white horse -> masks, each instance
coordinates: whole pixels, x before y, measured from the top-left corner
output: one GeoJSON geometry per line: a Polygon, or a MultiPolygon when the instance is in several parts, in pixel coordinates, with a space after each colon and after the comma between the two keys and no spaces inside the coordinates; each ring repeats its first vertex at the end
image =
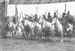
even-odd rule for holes
{"type": "Polygon", "coordinates": [[[12,36],[15,36],[16,34],[16,30],[17,24],[15,24],[11,21],[10,20],[8,26],[9,24],[9,30],[10,32],[12,28],[12,36]]]}
{"type": "Polygon", "coordinates": [[[25,20],[24,24],[27,25],[29,25],[33,30],[34,25],[32,24],[34,23],[28,20],[25,20]]]}
{"type": "Polygon", "coordinates": [[[67,33],[69,33],[71,35],[73,32],[73,28],[74,26],[72,24],[68,23],[69,27],[67,29],[67,33]]]}
{"type": "Polygon", "coordinates": [[[63,27],[59,20],[56,18],[54,18],[52,22],[52,24],[56,24],[56,25],[58,29],[58,32],[59,30],[62,34],[63,30],[63,27]]]}
{"type": "MultiPolygon", "coordinates": [[[[41,24],[42,29],[48,27],[49,27],[49,31],[52,32],[51,35],[53,33],[54,35],[54,25],[52,25],[52,23],[45,20],[44,19],[43,17],[40,17],[39,23],[41,24]]],[[[44,38],[46,37],[41,37],[44,38]]]]}
{"type": "Polygon", "coordinates": [[[68,23],[69,27],[67,30],[67,31],[72,30],[73,30],[73,25],[68,23]]]}
{"type": "Polygon", "coordinates": [[[54,24],[55,20],[51,21],[53,22],[48,22],[41,17],[40,21],[39,22],[39,23],[43,23],[42,26],[43,29],[44,27],[48,26],[53,34],[54,34],[55,29],[55,25],[54,24]]]}
{"type": "MultiPolygon", "coordinates": [[[[63,37],[63,27],[59,20],[57,19],[59,18],[54,18],[52,22],[53,25],[54,23],[57,28],[54,28],[59,32],[60,32],[62,39],[63,37]]],[[[63,39],[60,41],[63,42],[63,39]]]]}
{"type": "Polygon", "coordinates": [[[46,27],[47,26],[51,28],[51,22],[47,22],[46,19],[45,21],[43,17],[41,17],[39,23],[43,23],[42,28],[46,27]]]}
{"type": "Polygon", "coordinates": [[[40,38],[38,36],[41,32],[42,29],[41,24],[40,24],[37,22],[33,22],[33,28],[32,32],[33,30],[33,34],[36,38],[40,38]]]}
{"type": "Polygon", "coordinates": [[[37,22],[33,22],[33,26],[37,26],[40,30],[41,29],[41,25],[37,22]]]}

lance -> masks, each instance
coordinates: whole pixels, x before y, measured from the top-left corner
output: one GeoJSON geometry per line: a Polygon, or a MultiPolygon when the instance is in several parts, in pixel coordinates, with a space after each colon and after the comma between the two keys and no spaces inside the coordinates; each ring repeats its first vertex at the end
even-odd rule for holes
{"type": "Polygon", "coordinates": [[[17,13],[18,15],[17,10],[17,5],[15,5],[15,16],[17,21],[17,13]]]}
{"type": "Polygon", "coordinates": [[[5,0],[5,18],[7,15],[7,9],[9,2],[9,0],[5,0]]]}
{"type": "Polygon", "coordinates": [[[66,9],[67,5],[65,3],[65,12],[66,14],[66,9]]]}
{"type": "MultiPolygon", "coordinates": [[[[7,20],[8,19],[7,16],[7,8],[9,4],[9,0],[5,0],[5,6],[4,4],[5,8],[5,12],[4,15],[5,13],[4,18],[5,16],[7,20]]],[[[5,21],[8,22],[8,20],[5,21]]],[[[6,23],[5,22],[5,24],[6,24],[6,23]]]]}
{"type": "Polygon", "coordinates": [[[36,7],[36,14],[38,18],[38,7],[36,7]]]}

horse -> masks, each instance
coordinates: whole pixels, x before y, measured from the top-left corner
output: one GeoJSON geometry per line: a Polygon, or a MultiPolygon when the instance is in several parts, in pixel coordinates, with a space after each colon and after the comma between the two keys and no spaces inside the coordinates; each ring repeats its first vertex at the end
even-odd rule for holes
{"type": "Polygon", "coordinates": [[[41,25],[37,22],[32,22],[28,20],[24,20],[24,24],[25,26],[28,25],[29,25],[29,26],[31,30],[30,32],[32,32],[29,34],[33,36],[34,35],[40,34],[39,33],[41,29],[41,25]],[[37,27],[37,28],[36,29],[36,27],[37,27]],[[36,32],[38,33],[35,33],[36,32]]]}
{"type": "Polygon", "coordinates": [[[13,36],[15,32],[14,29],[13,23],[11,22],[7,22],[5,27],[5,31],[7,35],[9,33],[10,34],[11,32],[12,36],[13,36]]]}
{"type": "Polygon", "coordinates": [[[71,36],[73,32],[73,28],[74,26],[72,24],[68,23],[69,27],[67,29],[67,34],[71,36]]]}
{"type": "Polygon", "coordinates": [[[8,33],[11,32],[13,37],[16,35],[17,25],[15,17],[8,17],[7,16],[8,20],[6,25],[9,25],[5,27],[9,27],[5,29],[8,29],[8,33]]]}
{"type": "Polygon", "coordinates": [[[42,29],[41,24],[40,24],[37,22],[33,22],[33,30],[34,34],[38,39],[39,34],[40,34],[42,29]]]}
{"type": "MultiPolygon", "coordinates": [[[[57,31],[54,32],[58,32],[55,34],[59,34],[57,33],[61,34],[61,37],[63,37],[63,27],[61,23],[58,18],[54,18],[52,22],[52,24],[56,25],[55,26],[55,30],[57,31]]],[[[60,41],[63,42],[63,39],[60,41]]]]}
{"type": "Polygon", "coordinates": [[[32,22],[28,20],[24,19],[23,21],[22,19],[22,24],[24,28],[23,27],[23,32],[27,33],[25,34],[27,38],[31,36],[31,34],[33,34],[32,30],[33,30],[34,27],[32,22]]]}
{"type": "Polygon", "coordinates": [[[69,14],[65,14],[64,17],[61,18],[60,21],[62,24],[64,28],[64,31],[67,35],[72,33],[73,29],[73,27],[75,24],[75,22],[72,15],[69,14]]]}
{"type": "Polygon", "coordinates": [[[41,24],[43,23],[42,28],[46,27],[44,26],[49,26],[51,29],[51,22],[46,21],[42,16],[39,21],[40,25],[41,24]]]}
{"type": "Polygon", "coordinates": [[[42,35],[43,37],[41,38],[46,38],[46,37],[52,33],[47,33],[49,34],[45,33],[45,31],[43,31],[46,27],[48,31],[49,32],[50,32],[52,27],[52,26],[51,22],[46,21],[43,17],[40,17],[39,23],[41,24],[42,30],[42,35]],[[49,28],[47,28],[47,27],[48,27],[49,28]],[[47,35],[47,36],[46,36],[46,35],[47,35]]]}
{"type": "Polygon", "coordinates": [[[12,36],[15,36],[16,34],[17,28],[18,30],[17,24],[15,24],[12,22],[10,22],[9,25],[9,27],[13,28],[13,32],[12,36]]]}

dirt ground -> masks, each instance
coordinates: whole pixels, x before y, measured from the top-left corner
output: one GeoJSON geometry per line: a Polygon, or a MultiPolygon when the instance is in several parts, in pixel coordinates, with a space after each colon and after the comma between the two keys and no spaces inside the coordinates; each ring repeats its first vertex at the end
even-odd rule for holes
{"type": "Polygon", "coordinates": [[[75,38],[72,38],[71,41],[66,42],[66,40],[64,43],[56,42],[52,42],[40,41],[30,40],[20,39],[16,39],[8,38],[6,39],[0,38],[0,51],[75,51],[75,38]]]}

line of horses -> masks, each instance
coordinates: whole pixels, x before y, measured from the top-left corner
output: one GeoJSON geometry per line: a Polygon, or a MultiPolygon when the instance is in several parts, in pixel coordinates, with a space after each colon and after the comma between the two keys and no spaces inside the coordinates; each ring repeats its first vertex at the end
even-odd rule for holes
{"type": "Polygon", "coordinates": [[[8,20],[5,27],[5,34],[11,33],[14,38],[16,35],[21,34],[23,37],[27,38],[31,38],[35,39],[33,38],[41,39],[39,38],[44,39],[50,39],[48,38],[57,36],[62,37],[67,35],[68,36],[69,35],[70,36],[74,34],[75,32],[75,23],[72,16],[68,13],[70,12],[66,13],[63,13],[62,17],[60,18],[57,17],[56,13],[54,13],[54,17],[51,16],[49,12],[48,15],[49,16],[43,15],[42,16],[38,18],[37,15],[33,16],[29,16],[21,17],[23,16],[17,17],[8,17],[7,16],[8,20]]]}

